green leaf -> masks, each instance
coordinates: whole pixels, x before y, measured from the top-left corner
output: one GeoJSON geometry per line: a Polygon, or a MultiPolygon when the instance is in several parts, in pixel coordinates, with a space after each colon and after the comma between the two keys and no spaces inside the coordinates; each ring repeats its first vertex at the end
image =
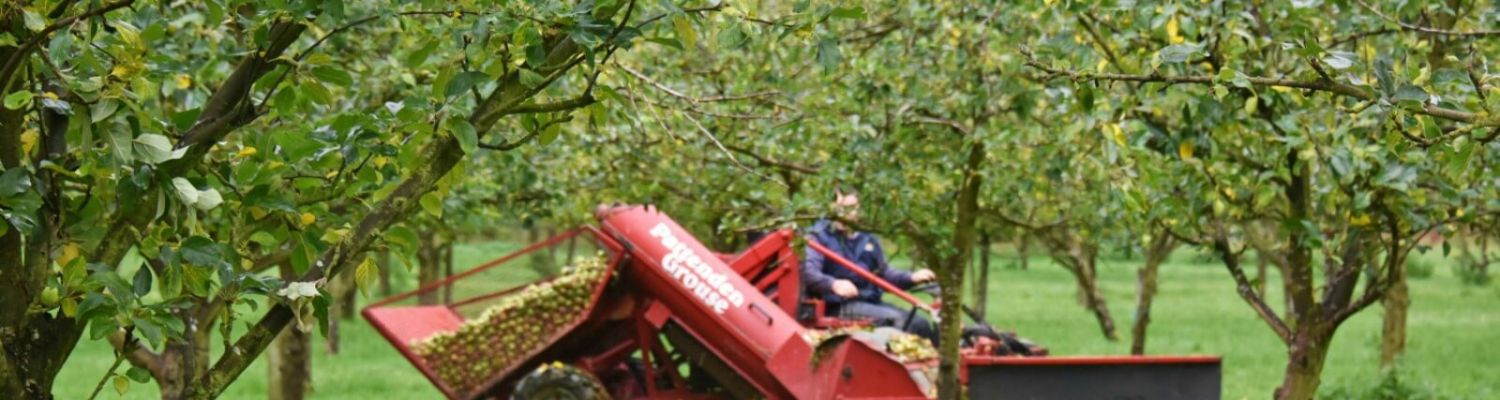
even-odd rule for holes
{"type": "Polygon", "coordinates": [[[1334,69],[1339,70],[1350,68],[1353,64],[1353,55],[1351,54],[1339,52],[1335,52],[1322,59],[1323,63],[1334,69]]]}
{"type": "Polygon", "coordinates": [[[1093,110],[1095,102],[1095,94],[1092,85],[1088,83],[1085,83],[1077,85],[1076,97],[1080,111],[1087,113],[1093,110]]]}
{"type": "Polygon", "coordinates": [[[14,36],[8,32],[0,32],[0,47],[18,47],[19,44],[14,36]]]}
{"type": "Polygon", "coordinates": [[[353,85],[353,79],[349,73],[343,69],[330,66],[317,66],[312,69],[311,73],[321,81],[343,87],[347,87],[353,85]]]}
{"type": "Polygon", "coordinates": [[[472,154],[478,149],[478,139],[476,129],[464,118],[455,116],[449,118],[446,122],[447,127],[459,143],[461,147],[466,154],[472,154]]]}
{"type": "Polygon", "coordinates": [[[1457,146],[1458,147],[1450,157],[1448,164],[1448,168],[1452,170],[1459,171],[1466,170],[1471,161],[1477,147],[1473,141],[1465,141],[1457,146]]]}
{"type": "Polygon", "coordinates": [[[110,145],[117,161],[123,164],[129,164],[135,162],[134,153],[132,144],[134,140],[130,131],[122,126],[116,125],[114,129],[110,129],[108,135],[110,145]]]}
{"type": "Polygon", "coordinates": [[[124,376],[120,375],[115,375],[113,378],[113,386],[118,395],[123,395],[127,393],[130,387],[130,383],[128,379],[124,376]]]}
{"type": "Polygon", "coordinates": [[[861,6],[852,6],[848,7],[841,7],[833,9],[829,15],[835,18],[856,19],[862,20],[866,18],[867,14],[865,8],[861,6]]]}
{"type": "Polygon", "coordinates": [[[13,168],[0,173],[0,198],[11,197],[27,191],[31,188],[31,183],[30,176],[23,168],[13,168]]]}
{"type": "Polygon", "coordinates": [[[22,91],[13,92],[4,97],[3,103],[5,108],[13,110],[19,110],[29,106],[35,94],[27,90],[20,90],[22,91]]]}
{"type": "Polygon", "coordinates": [[[304,95],[308,98],[320,104],[328,105],[333,103],[336,100],[331,91],[318,80],[304,80],[299,87],[299,93],[304,95]]]}
{"type": "Polygon", "coordinates": [[[181,295],[183,286],[183,268],[189,268],[181,265],[168,265],[164,270],[160,277],[160,283],[158,286],[159,292],[163,299],[173,299],[181,295]]]}
{"type": "Polygon", "coordinates": [[[119,107],[120,103],[119,101],[111,99],[104,99],[90,106],[90,115],[92,123],[98,123],[113,115],[119,107]]]}
{"type": "Polygon", "coordinates": [[[139,367],[132,366],[126,373],[126,377],[139,383],[146,383],[150,381],[152,377],[148,371],[139,367]]]}
{"type": "Polygon", "coordinates": [[[211,209],[222,203],[222,196],[216,189],[210,188],[206,190],[198,190],[191,182],[184,178],[179,177],[172,180],[175,192],[179,198],[184,204],[192,206],[200,210],[206,211],[211,209]]]}
{"type": "Polygon", "coordinates": [[[63,283],[69,287],[74,287],[83,283],[87,276],[87,262],[81,257],[68,261],[67,265],[63,265],[63,283]]]}
{"type": "Polygon", "coordinates": [[[425,213],[439,219],[443,214],[443,196],[436,192],[430,192],[420,197],[420,204],[425,213]]]}
{"type": "Polygon", "coordinates": [[[149,268],[139,268],[135,274],[132,282],[135,295],[138,297],[144,296],[151,291],[153,283],[153,276],[149,268]]]}
{"type": "Polygon", "coordinates": [[[1392,97],[1397,103],[1405,105],[1420,105],[1428,100],[1430,97],[1426,90],[1419,86],[1407,84],[1400,87],[1392,97]]]}
{"type": "Polygon", "coordinates": [[[178,177],[172,179],[173,186],[178,197],[184,204],[191,205],[197,203],[199,191],[191,182],[184,178],[178,177]]]}
{"type": "Polygon", "coordinates": [[[44,30],[47,25],[45,18],[37,12],[30,10],[23,10],[24,18],[24,24],[27,29],[36,32],[44,30]]]}
{"type": "Polygon", "coordinates": [[[430,56],[434,50],[440,47],[440,43],[435,39],[429,41],[418,47],[404,58],[404,63],[407,68],[414,69],[420,67],[430,56]]]}
{"type": "Polygon", "coordinates": [[[206,237],[198,236],[193,236],[182,242],[179,249],[183,259],[189,263],[202,266],[217,267],[230,266],[224,258],[219,245],[206,237]]]}
{"type": "Polygon", "coordinates": [[[816,59],[819,64],[824,67],[826,71],[831,71],[837,68],[842,56],[838,47],[837,42],[833,37],[825,37],[818,42],[817,47],[816,59]]]}
{"type": "Polygon", "coordinates": [[[307,137],[307,133],[296,132],[289,130],[272,133],[272,141],[280,147],[284,157],[290,160],[299,160],[307,158],[323,146],[322,144],[307,137]]]}
{"type": "Polygon", "coordinates": [[[419,242],[418,236],[414,230],[403,225],[394,227],[386,230],[382,236],[386,242],[392,245],[410,250],[415,249],[419,242]]]}
{"type": "Polygon", "coordinates": [[[272,99],[271,104],[280,115],[294,115],[297,111],[296,107],[298,98],[296,87],[290,86],[285,86],[277,90],[272,99]]]}
{"type": "Polygon", "coordinates": [[[522,24],[516,30],[512,37],[512,47],[523,50],[526,62],[532,68],[541,68],[545,62],[546,54],[546,50],[544,47],[544,38],[534,23],[528,21],[522,24]]]}
{"type": "Polygon", "coordinates": [[[190,294],[201,298],[205,298],[209,296],[212,282],[211,277],[211,273],[207,268],[185,265],[181,268],[183,285],[190,294]]]}
{"type": "MultiPolygon", "coordinates": [[[[99,340],[112,333],[118,330],[115,320],[112,316],[104,317],[93,318],[89,323],[90,338],[94,340],[99,340]]],[[[102,301],[103,297],[95,294],[86,300],[84,304],[88,304],[90,299],[99,299],[102,301]]],[[[80,305],[80,313],[87,313],[89,307],[80,305]]]]}
{"type": "Polygon", "coordinates": [[[326,291],[318,288],[319,295],[312,299],[312,304],[314,308],[314,315],[318,322],[319,329],[320,333],[324,338],[328,338],[329,322],[330,317],[329,310],[331,303],[330,299],[331,297],[326,291]]]}
{"type": "Polygon", "coordinates": [[[1187,61],[1202,48],[1200,45],[1183,43],[1181,44],[1174,44],[1162,49],[1158,54],[1162,62],[1167,63],[1182,63],[1187,61]]]}
{"type": "Polygon", "coordinates": [[[553,142],[559,135],[561,131],[561,124],[552,124],[545,129],[538,137],[539,144],[545,146],[553,142]]]}
{"type": "Polygon", "coordinates": [[[323,3],[322,8],[326,14],[336,20],[341,20],[345,18],[345,8],[343,0],[324,0],[323,3]]]}
{"type": "Polygon", "coordinates": [[[520,69],[520,80],[522,84],[528,87],[535,87],[545,82],[546,78],[539,74],[529,69],[520,69]]]}
{"type": "Polygon", "coordinates": [[[466,71],[455,76],[447,82],[445,90],[445,95],[449,97],[461,94],[481,83],[490,79],[485,73],[477,71],[466,71]]]}
{"type": "Polygon", "coordinates": [[[159,134],[144,134],[134,139],[134,147],[136,155],[145,161],[152,164],[157,164],[182,157],[186,152],[186,148],[173,150],[173,146],[168,138],[159,134]]]}
{"type": "Polygon", "coordinates": [[[665,46],[674,48],[678,50],[683,50],[685,49],[681,42],[674,38],[650,37],[645,39],[650,42],[665,46]]]}
{"type": "Polygon", "coordinates": [[[134,269],[148,269],[143,267],[145,260],[141,255],[137,247],[133,245],[124,255],[117,266],[117,271],[128,271],[134,269]]]}
{"type": "Polygon", "coordinates": [[[223,200],[220,192],[213,188],[211,188],[198,192],[198,201],[192,205],[196,208],[203,211],[207,211],[213,209],[223,202],[223,200]]]}
{"type": "Polygon", "coordinates": [[[698,40],[698,35],[690,19],[687,14],[677,14],[672,17],[673,26],[676,32],[676,36],[686,48],[695,48],[698,40]]]}
{"type": "Polygon", "coordinates": [[[372,262],[371,257],[365,257],[361,264],[355,269],[355,280],[358,288],[363,295],[369,297],[369,289],[375,285],[378,281],[379,275],[379,267],[372,262]]]}

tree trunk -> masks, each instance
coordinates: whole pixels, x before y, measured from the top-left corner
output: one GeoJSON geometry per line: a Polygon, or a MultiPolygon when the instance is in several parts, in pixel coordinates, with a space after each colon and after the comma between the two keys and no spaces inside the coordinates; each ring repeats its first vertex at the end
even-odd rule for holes
{"type": "Polygon", "coordinates": [[[1406,340],[1407,314],[1410,304],[1406,274],[1406,263],[1402,260],[1393,264],[1399,270],[1392,274],[1394,280],[1387,289],[1382,302],[1384,307],[1383,324],[1381,335],[1381,356],[1380,360],[1382,368],[1392,367],[1404,351],[1406,340]]]}
{"type": "Polygon", "coordinates": [[[1098,287],[1095,269],[1091,262],[1082,272],[1075,274],[1080,290],[1084,297],[1085,306],[1093,313],[1105,338],[1111,341],[1118,340],[1115,324],[1109,311],[1107,303],[1098,287]]]}
{"type": "Polygon", "coordinates": [[[1020,270],[1027,270],[1029,267],[1029,252],[1030,242],[1029,235],[1023,231],[1022,233],[1018,235],[1019,239],[1017,242],[1017,253],[1020,270]]]}
{"type": "Polygon", "coordinates": [[[981,232],[977,246],[979,249],[979,257],[978,270],[972,285],[974,289],[974,301],[972,307],[979,315],[987,315],[990,262],[990,249],[991,239],[987,230],[981,232]]]}
{"type": "Polygon", "coordinates": [[[336,312],[331,315],[338,317],[333,319],[352,320],[355,316],[355,311],[357,307],[357,295],[359,292],[358,284],[355,279],[354,274],[348,274],[350,275],[337,277],[333,280],[339,282],[338,287],[341,292],[337,294],[332,305],[336,307],[336,312]]]}
{"type": "MultiPolygon", "coordinates": [[[[549,250],[532,251],[528,256],[528,268],[532,270],[538,277],[543,277],[551,274],[551,264],[547,259],[549,250]]],[[[534,226],[527,229],[527,241],[530,245],[536,243],[544,239],[541,235],[541,228],[534,226]]]]}
{"type": "Polygon", "coordinates": [[[939,328],[940,348],[938,400],[958,400],[964,395],[959,380],[960,349],[963,317],[963,294],[965,266],[972,257],[977,235],[975,224],[978,211],[978,196],[983,176],[977,173],[985,158],[983,141],[972,141],[968,148],[968,156],[964,167],[960,191],[955,205],[954,226],[951,245],[954,251],[951,256],[946,257],[943,268],[934,268],[938,273],[939,284],[949,290],[942,290],[939,328]]]}
{"type": "MultiPolygon", "coordinates": [[[[59,232],[62,222],[58,205],[63,203],[59,186],[52,184],[53,173],[37,167],[32,179],[34,191],[42,196],[43,206],[34,214],[35,234],[23,240],[21,232],[4,219],[0,222],[0,288],[0,344],[0,394],[21,399],[50,399],[53,381],[78,341],[86,324],[61,314],[32,311],[51,274],[52,250],[60,245],[59,232]]],[[[21,138],[25,130],[24,117],[27,111],[0,107],[0,168],[9,170],[37,165],[43,159],[59,161],[65,156],[68,118],[49,109],[42,112],[43,148],[30,158],[22,150],[21,138]]],[[[0,86],[8,88],[33,84],[25,75],[18,63],[17,70],[0,71],[0,86]]],[[[24,32],[15,13],[0,18],[0,27],[13,32],[24,32]]],[[[15,57],[29,59],[29,55],[16,53],[17,46],[0,46],[0,63],[15,57]]],[[[47,92],[58,92],[54,85],[47,92]]]]}
{"type": "Polygon", "coordinates": [[[1135,318],[1131,332],[1132,339],[1131,348],[1131,355],[1143,355],[1145,351],[1146,336],[1154,297],[1157,291],[1158,273],[1159,267],[1176,247],[1176,243],[1164,232],[1158,232],[1152,239],[1147,251],[1145,262],[1138,272],[1138,292],[1135,318]]]}
{"type": "MultiPolygon", "coordinates": [[[[959,371],[959,358],[950,356],[958,354],[960,350],[963,318],[962,307],[962,290],[943,290],[940,294],[941,306],[939,312],[941,318],[937,326],[940,342],[938,344],[940,357],[939,368],[939,399],[950,400],[957,400],[961,391],[957,380],[959,371]]],[[[935,269],[940,287],[962,288],[965,270],[963,263],[955,263],[935,269]]]]}
{"type": "Polygon", "coordinates": [[[1083,243],[1081,239],[1072,236],[1071,232],[1064,231],[1052,233],[1054,237],[1047,240],[1054,259],[1075,277],[1079,301],[1084,308],[1093,313],[1105,338],[1111,341],[1118,340],[1116,328],[1106,301],[1097,284],[1097,248],[1091,244],[1083,243]]]}
{"type": "Polygon", "coordinates": [[[268,400],[299,400],[305,398],[311,387],[311,334],[294,326],[282,331],[273,342],[267,361],[269,386],[268,400]]]}
{"type": "Polygon", "coordinates": [[[357,296],[358,288],[353,274],[346,274],[333,278],[328,288],[330,295],[334,300],[330,305],[332,317],[328,319],[328,330],[325,342],[326,350],[329,354],[338,354],[341,346],[341,333],[344,320],[352,320],[357,306],[357,296]]]}
{"type": "Polygon", "coordinates": [[[1299,327],[1288,350],[1289,357],[1282,386],[1275,391],[1276,400],[1313,400],[1321,381],[1320,375],[1329,349],[1331,345],[1333,327],[1324,321],[1307,326],[1299,327]]]}
{"type": "Polygon", "coordinates": [[[1257,268],[1255,284],[1255,291],[1262,296],[1265,296],[1267,276],[1267,271],[1268,261],[1263,254],[1257,254],[1257,268]]]}
{"type": "Polygon", "coordinates": [[[22,334],[14,337],[7,334],[0,335],[4,353],[0,355],[0,392],[19,400],[49,400],[53,398],[51,392],[55,378],[81,336],[84,327],[75,320],[68,318],[37,317],[28,323],[22,334]]]}
{"type": "MultiPolygon", "coordinates": [[[[429,230],[423,234],[418,252],[418,286],[420,287],[439,280],[442,269],[441,260],[441,246],[438,242],[440,239],[435,231],[429,230]]],[[[423,305],[434,305],[439,303],[442,292],[437,290],[423,292],[418,294],[418,304],[423,305]]]]}
{"type": "Polygon", "coordinates": [[[379,292],[382,297],[387,297],[393,294],[391,284],[390,273],[392,264],[389,251],[380,251],[377,256],[377,265],[379,268],[379,292]]]}
{"type": "Polygon", "coordinates": [[[566,265],[573,265],[576,255],[576,250],[578,241],[581,235],[576,235],[568,240],[567,251],[567,258],[566,265]]]}
{"type": "MultiPolygon", "coordinates": [[[[163,400],[176,400],[185,398],[192,384],[208,370],[210,361],[210,343],[213,339],[216,328],[220,323],[223,302],[214,302],[203,299],[193,299],[192,307],[181,310],[177,314],[190,327],[180,338],[169,338],[159,354],[151,353],[147,350],[141,349],[136,350],[139,354],[132,360],[132,364],[143,368],[150,372],[157,383],[163,400]]],[[[116,344],[117,349],[121,347],[121,342],[116,344]]]]}
{"type": "MultiPolygon", "coordinates": [[[[443,279],[446,279],[454,275],[453,254],[454,245],[453,240],[449,240],[442,247],[440,262],[443,266],[443,279]]],[[[443,298],[445,303],[453,303],[453,293],[454,285],[447,285],[443,287],[443,298]]]]}

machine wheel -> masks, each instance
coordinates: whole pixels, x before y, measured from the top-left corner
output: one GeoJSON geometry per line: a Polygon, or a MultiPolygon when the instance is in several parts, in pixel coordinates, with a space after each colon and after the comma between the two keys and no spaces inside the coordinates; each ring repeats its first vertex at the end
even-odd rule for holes
{"type": "Polygon", "coordinates": [[[611,399],[607,391],[600,381],[590,373],[579,368],[558,362],[544,364],[526,376],[521,378],[511,396],[511,400],[588,400],[611,399]]]}

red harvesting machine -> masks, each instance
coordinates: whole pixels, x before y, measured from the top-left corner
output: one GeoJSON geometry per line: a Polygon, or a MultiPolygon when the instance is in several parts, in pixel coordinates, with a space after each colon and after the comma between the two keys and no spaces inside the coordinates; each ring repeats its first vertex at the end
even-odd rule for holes
{"type": "MultiPolygon", "coordinates": [[[[370,305],[361,314],[449,399],[530,398],[699,399],[926,399],[934,396],[936,360],[904,362],[886,350],[882,330],[814,339],[821,329],[850,324],[822,315],[821,303],[802,294],[793,230],[776,230],[737,255],[711,252],[665,214],[647,206],[615,206],[597,211],[598,226],[577,228],[456,275],[370,305]],[[494,268],[522,258],[553,257],[564,247],[570,259],[580,244],[605,254],[607,266],[582,311],[553,331],[538,333],[541,344],[505,364],[478,386],[460,387],[437,374],[442,359],[419,356],[414,344],[435,334],[457,330],[486,307],[532,284],[494,292],[493,275],[516,272],[515,268],[494,268]],[[419,296],[437,305],[407,304],[419,296]]],[[[965,339],[960,373],[970,399],[1219,399],[1221,359],[1210,356],[1175,357],[1153,356],[1059,357],[1027,355],[1037,348],[1018,348],[1015,340],[976,336],[965,339]]],[[[931,312],[936,308],[872,275],[873,281],[919,309],[931,312]]],[[[844,265],[849,262],[810,241],[811,248],[844,265]]]]}

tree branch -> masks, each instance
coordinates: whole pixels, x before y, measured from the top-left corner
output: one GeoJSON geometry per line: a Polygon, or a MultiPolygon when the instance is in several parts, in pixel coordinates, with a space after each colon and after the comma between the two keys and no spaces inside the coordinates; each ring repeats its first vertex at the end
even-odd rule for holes
{"type": "Polygon", "coordinates": [[[1092,12],[1086,12],[1078,15],[1077,19],[1080,26],[1084,27],[1086,31],[1094,42],[1103,51],[1111,65],[1118,71],[1123,73],[1126,72],[1115,53],[1093,25],[1098,22],[1092,12]]]}
{"type": "MultiPolygon", "coordinates": [[[[342,240],[332,246],[319,257],[319,261],[299,279],[304,282],[319,282],[338,275],[360,256],[386,227],[401,220],[418,206],[418,198],[432,190],[437,181],[452,170],[466,156],[461,145],[450,135],[429,143],[420,153],[427,162],[410,173],[391,194],[374,205],[342,240]]],[[[223,353],[187,398],[204,400],[215,398],[248,367],[252,360],[263,352],[273,338],[291,322],[294,314],[286,304],[277,304],[223,353]]],[[[468,118],[474,125],[481,138],[510,110],[534,96],[553,81],[581,62],[582,47],[563,36],[549,52],[542,66],[533,67],[557,66],[543,83],[530,87],[520,82],[518,70],[500,78],[500,85],[485,102],[480,103],[468,118]]],[[[632,3],[621,20],[628,21],[634,8],[632,3]]]]}
{"type": "Polygon", "coordinates": [[[1236,283],[1238,293],[1285,344],[1291,344],[1292,334],[1285,322],[1265,302],[1250,283],[1239,265],[1239,257],[1231,249],[1227,238],[1221,233],[1214,238],[1213,246],[1236,283]]]}
{"type": "Polygon", "coordinates": [[[573,117],[568,117],[546,122],[541,126],[535,129],[530,130],[526,135],[513,141],[495,144],[479,143],[479,147],[492,150],[503,151],[507,151],[515,149],[536,137],[542,132],[554,125],[571,121],[573,117]]]}
{"type": "Polygon", "coordinates": [[[114,348],[117,353],[123,353],[125,358],[134,366],[147,370],[152,376],[157,377],[166,375],[162,369],[160,355],[145,347],[139,346],[139,340],[134,340],[126,344],[126,335],[123,329],[109,335],[107,339],[114,348]]]}
{"type": "MultiPolygon", "coordinates": [[[[329,31],[318,38],[313,44],[299,52],[294,59],[301,62],[316,49],[332,37],[348,30],[380,19],[388,15],[378,14],[354,20],[329,31]]],[[[458,15],[465,16],[486,14],[471,11],[459,10],[427,10],[423,11],[411,11],[396,13],[395,16],[438,15],[458,15]]],[[[278,76],[275,82],[270,85],[269,93],[265,95],[261,105],[255,108],[259,109],[264,108],[265,103],[271,100],[280,87],[280,83],[293,71],[289,69],[278,76]]]]}
{"type": "Polygon", "coordinates": [[[681,115],[695,126],[697,130],[712,142],[733,164],[750,173],[761,178],[778,184],[784,187],[789,186],[784,182],[772,179],[768,176],[746,166],[737,159],[730,150],[729,151],[721,141],[714,135],[710,132],[695,118],[683,112],[681,115]]]}
{"type": "MultiPolygon", "coordinates": [[[[1028,51],[1026,65],[1047,73],[1046,79],[1065,77],[1074,80],[1140,82],[1155,82],[1175,84],[1213,85],[1215,77],[1206,75],[1192,75],[1180,76],[1155,74],[1151,75],[1107,73],[1093,73],[1058,69],[1047,66],[1036,61],[1028,51]]],[[[1248,77],[1248,83],[1258,86],[1279,86],[1316,91],[1327,92],[1364,101],[1377,100],[1378,96],[1359,87],[1341,82],[1321,80],[1317,81],[1300,81],[1291,79],[1264,77],[1248,77]]],[[[1500,118],[1481,115],[1465,111],[1446,108],[1424,102],[1420,108],[1408,110],[1418,113],[1444,119],[1487,127],[1500,127],[1500,118]]]]}
{"type": "Polygon", "coordinates": [[[0,82],[5,82],[4,87],[0,87],[0,92],[5,91],[8,87],[9,78],[20,65],[21,60],[29,56],[31,51],[38,47],[51,33],[68,26],[79,20],[95,17],[133,4],[135,0],[120,0],[69,18],[59,20],[39,31],[29,40],[17,49],[10,58],[6,60],[4,66],[0,68],[0,82]]]}
{"type": "Polygon", "coordinates": [[[598,101],[591,94],[586,92],[572,99],[559,102],[549,103],[523,105],[515,107],[507,112],[507,114],[520,114],[541,113],[563,111],[571,110],[591,105],[598,101]]]}
{"type": "Polygon", "coordinates": [[[1392,16],[1386,14],[1362,0],[1355,0],[1359,5],[1367,10],[1388,21],[1395,24],[1404,30],[1412,31],[1429,34],[1439,35],[1469,37],[1488,36],[1500,35],[1500,30],[1458,31],[1439,29],[1416,25],[1404,22],[1392,16]]]}
{"type": "Polygon", "coordinates": [[[775,90],[771,90],[741,94],[731,94],[701,97],[692,96],[673,89],[649,77],[638,71],[623,65],[617,65],[617,67],[629,74],[659,90],[671,96],[682,100],[692,104],[714,102],[724,102],[755,99],[777,95],[782,92],[775,90]]]}
{"type": "MultiPolygon", "coordinates": [[[[238,127],[242,126],[255,116],[252,109],[246,107],[250,98],[254,82],[271,69],[274,59],[280,56],[305,29],[306,25],[290,20],[281,20],[268,29],[269,43],[265,49],[248,53],[229,76],[207,100],[197,121],[183,136],[176,147],[188,149],[184,157],[162,164],[160,173],[164,176],[175,176],[192,167],[207,153],[211,146],[238,127]]],[[[110,217],[106,237],[120,240],[105,240],[95,252],[95,258],[110,265],[117,264],[123,257],[131,242],[123,239],[150,223],[153,213],[137,212],[136,208],[144,201],[163,194],[155,186],[143,192],[121,193],[117,195],[120,211],[110,217]]]]}
{"type": "Polygon", "coordinates": [[[776,167],[787,170],[799,172],[807,174],[818,174],[818,168],[804,166],[776,160],[757,154],[745,148],[732,145],[724,145],[727,149],[750,157],[756,160],[761,164],[776,167]]]}
{"type": "Polygon", "coordinates": [[[944,126],[948,128],[962,136],[969,136],[972,132],[969,128],[956,121],[949,119],[927,116],[915,116],[910,119],[919,123],[920,123],[944,126]]]}

